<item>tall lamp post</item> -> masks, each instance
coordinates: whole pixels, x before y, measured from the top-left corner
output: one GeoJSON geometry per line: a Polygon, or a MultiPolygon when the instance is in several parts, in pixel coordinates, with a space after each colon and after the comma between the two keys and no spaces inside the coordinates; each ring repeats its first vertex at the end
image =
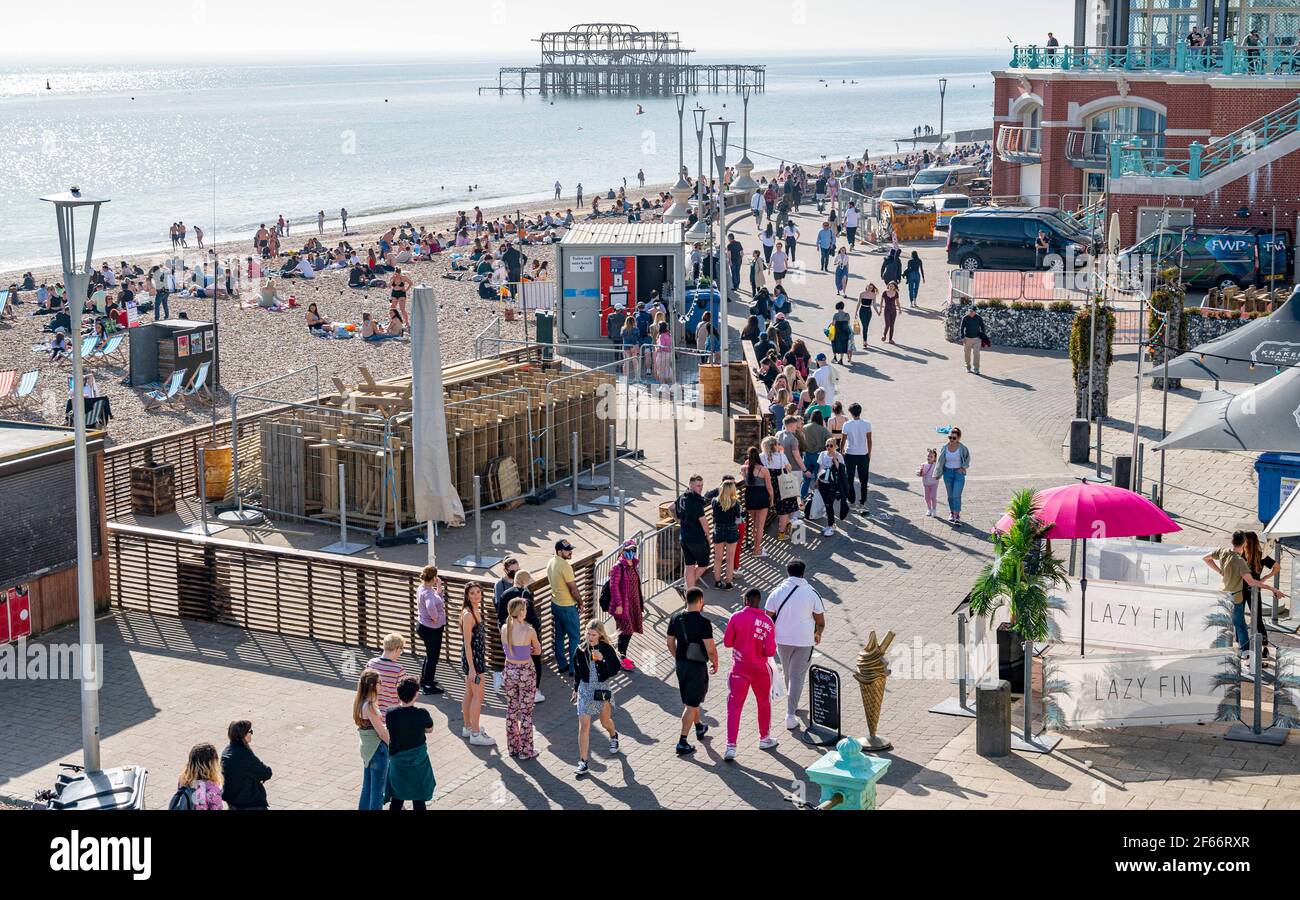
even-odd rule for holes
{"type": "Polygon", "coordinates": [[[940,111],[939,140],[939,147],[942,147],[944,140],[944,122],[945,100],[946,89],[948,81],[946,78],[939,78],[939,89],[941,102],[940,111]]]}
{"type": "MultiPolygon", "coordinates": [[[[731,442],[731,422],[729,398],[729,333],[728,296],[730,281],[729,263],[726,238],[725,199],[720,174],[718,197],[718,262],[717,269],[720,297],[718,321],[715,325],[720,326],[720,369],[722,420],[722,440],[731,442]]],[[[719,173],[725,172],[729,128],[731,121],[721,119],[710,122],[711,140],[716,156],[716,168],[719,173]]]]}
{"type": "Polygon", "coordinates": [[[736,165],[738,176],[732,185],[733,188],[751,192],[758,188],[758,183],[751,177],[754,165],[748,156],[747,130],[748,108],[751,92],[751,86],[746,82],[741,88],[743,106],[742,127],[742,156],[736,165]]]}
{"type": "Polygon", "coordinates": [[[107,200],[87,197],[74,185],[68,192],[40,198],[55,206],[63,277],[68,299],[72,330],[72,405],[74,428],[75,515],[77,546],[77,578],[79,630],[83,764],[88,773],[101,771],[98,684],[100,676],[96,664],[95,606],[91,535],[90,484],[86,443],[86,430],[80,329],[89,282],[93,248],[100,208],[107,200]],[[84,255],[81,249],[77,229],[78,212],[88,208],[90,219],[84,238],[84,255]]]}
{"type": "Polygon", "coordinates": [[[691,187],[685,176],[684,153],[684,117],[686,93],[676,93],[674,97],[676,104],[679,123],[679,154],[678,177],[670,192],[674,200],[662,217],[665,222],[674,223],[684,222],[689,216],[689,207],[686,202],[691,192],[691,187]]]}
{"type": "Polygon", "coordinates": [[[705,117],[707,110],[698,106],[692,110],[696,129],[698,148],[698,162],[696,182],[696,206],[697,218],[696,222],[685,234],[686,240],[690,242],[702,241],[708,238],[710,234],[710,229],[704,218],[704,165],[703,144],[705,128],[705,117]]]}

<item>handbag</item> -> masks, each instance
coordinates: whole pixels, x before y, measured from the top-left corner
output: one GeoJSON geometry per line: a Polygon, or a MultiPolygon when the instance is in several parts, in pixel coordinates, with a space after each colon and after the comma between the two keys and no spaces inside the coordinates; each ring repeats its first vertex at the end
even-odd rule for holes
{"type": "Polygon", "coordinates": [[[861,323],[859,319],[858,321],[854,321],[852,328],[853,334],[858,335],[862,334],[861,323]]]}
{"type": "Polygon", "coordinates": [[[709,658],[707,652],[701,643],[690,641],[686,629],[684,617],[678,620],[681,624],[683,639],[686,644],[685,660],[689,662],[701,663],[708,662],[709,658]]]}
{"type": "Polygon", "coordinates": [[[779,495],[783,498],[796,497],[799,495],[801,486],[801,479],[795,472],[782,472],[777,478],[779,495]]]}

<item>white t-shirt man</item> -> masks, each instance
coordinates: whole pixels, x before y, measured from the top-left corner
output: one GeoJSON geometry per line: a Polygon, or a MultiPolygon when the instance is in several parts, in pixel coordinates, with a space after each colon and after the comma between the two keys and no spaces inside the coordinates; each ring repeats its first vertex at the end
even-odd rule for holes
{"type": "Polygon", "coordinates": [[[846,227],[854,228],[858,227],[859,221],[859,211],[853,206],[851,206],[846,210],[844,223],[846,227]]]}
{"type": "Polygon", "coordinates": [[[834,371],[829,364],[824,363],[810,374],[810,378],[816,382],[816,387],[822,388],[825,394],[826,405],[834,404],[836,396],[834,371]]]}
{"type": "Polygon", "coordinates": [[[868,448],[867,437],[872,431],[871,423],[858,417],[845,423],[842,430],[845,436],[845,445],[844,454],[849,455],[868,455],[868,448]]]}
{"type": "Polygon", "coordinates": [[[815,622],[813,616],[825,612],[823,601],[804,578],[789,577],[772,592],[765,604],[765,611],[776,616],[775,635],[777,645],[793,647],[814,647],[815,622]]]}

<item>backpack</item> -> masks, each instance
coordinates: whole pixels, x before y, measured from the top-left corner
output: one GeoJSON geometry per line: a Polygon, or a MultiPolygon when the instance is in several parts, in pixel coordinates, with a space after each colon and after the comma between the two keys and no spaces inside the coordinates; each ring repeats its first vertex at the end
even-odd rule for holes
{"type": "Polygon", "coordinates": [[[195,788],[188,786],[180,786],[173,795],[168,804],[168,810],[191,811],[196,810],[195,799],[195,788]]]}
{"type": "Polygon", "coordinates": [[[604,612],[609,613],[611,602],[611,593],[610,582],[606,581],[601,590],[599,600],[600,609],[604,612]]]}

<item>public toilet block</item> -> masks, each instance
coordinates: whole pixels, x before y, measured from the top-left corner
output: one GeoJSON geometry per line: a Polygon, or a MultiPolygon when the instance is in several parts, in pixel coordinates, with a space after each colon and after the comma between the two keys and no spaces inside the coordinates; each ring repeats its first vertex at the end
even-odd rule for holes
{"type": "Polygon", "coordinates": [[[674,318],[680,311],[674,299],[684,296],[685,248],[681,224],[612,222],[576,223],[558,244],[557,275],[557,342],[596,343],[616,339],[624,316],[640,302],[648,301],[657,292],[674,318]]]}

